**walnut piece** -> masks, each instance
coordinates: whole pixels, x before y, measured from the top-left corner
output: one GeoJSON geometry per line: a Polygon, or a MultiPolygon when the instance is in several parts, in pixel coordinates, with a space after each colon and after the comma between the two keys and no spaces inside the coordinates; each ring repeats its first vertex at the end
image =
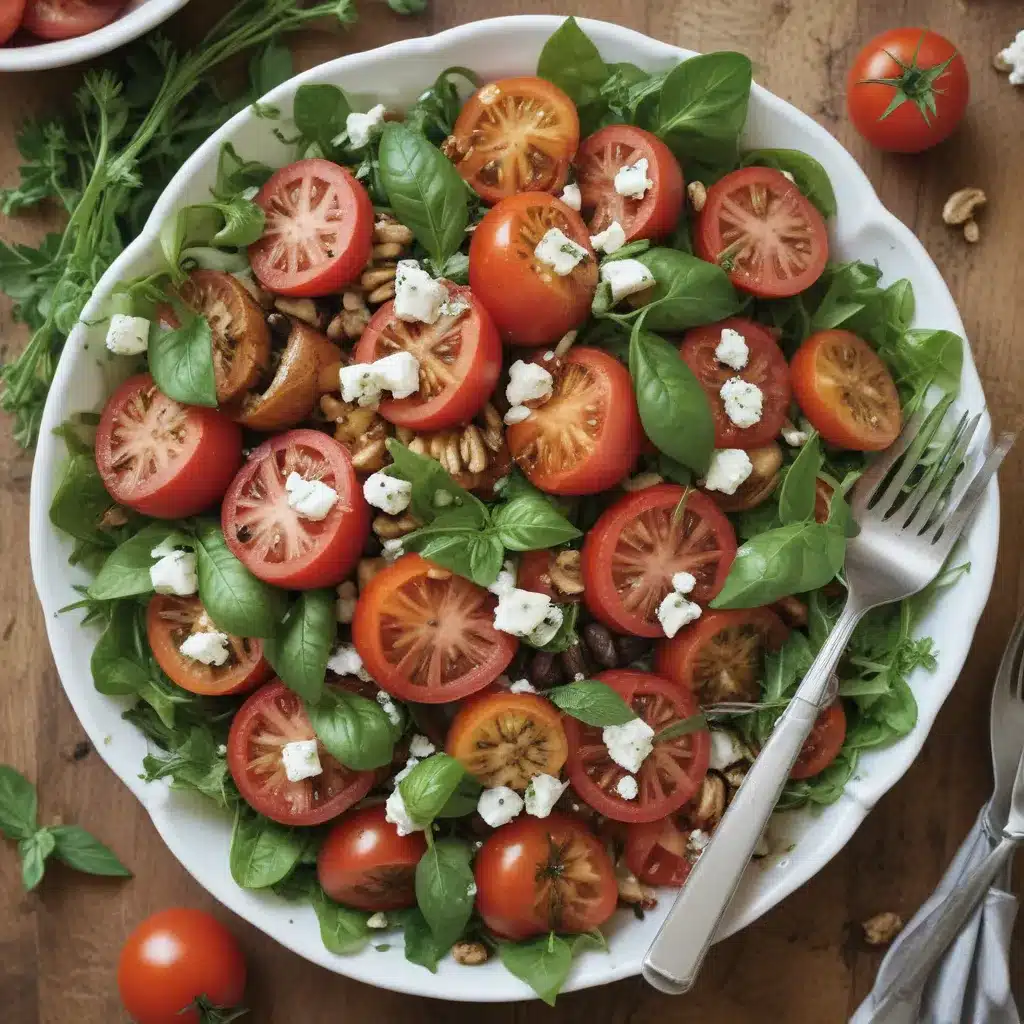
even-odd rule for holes
{"type": "Polygon", "coordinates": [[[862,927],[865,940],[869,946],[879,946],[888,945],[903,928],[904,922],[900,915],[893,912],[881,912],[862,922],[862,927]]]}
{"type": "Polygon", "coordinates": [[[945,202],[942,212],[942,219],[948,226],[963,225],[974,217],[976,211],[987,202],[987,197],[984,191],[975,187],[967,187],[954,192],[945,202]]]}
{"type": "Polygon", "coordinates": [[[699,181],[691,181],[687,186],[687,194],[694,211],[699,213],[703,208],[706,202],[707,192],[705,185],[699,181]]]}
{"type": "Polygon", "coordinates": [[[374,534],[382,540],[396,540],[407,535],[417,529],[422,525],[416,517],[409,513],[404,513],[398,516],[389,515],[382,512],[373,519],[372,528],[374,534]]]}
{"type": "Polygon", "coordinates": [[[559,593],[569,596],[582,594],[584,590],[581,567],[581,555],[579,551],[573,550],[562,550],[550,564],[548,574],[552,584],[559,593]]]}
{"type": "Polygon", "coordinates": [[[474,966],[485,963],[489,957],[489,952],[487,946],[481,942],[459,941],[452,946],[452,956],[459,965],[474,966]]]}
{"type": "Polygon", "coordinates": [[[704,779],[691,816],[693,823],[701,829],[708,832],[713,831],[720,821],[726,806],[727,789],[724,777],[714,771],[709,771],[704,779]]]}
{"type": "Polygon", "coordinates": [[[348,448],[356,472],[365,475],[382,469],[390,460],[385,445],[390,432],[389,424],[373,409],[361,407],[354,403],[346,403],[331,395],[321,397],[320,407],[324,416],[335,423],[335,439],[348,448]]]}
{"type": "Polygon", "coordinates": [[[494,406],[488,403],[475,422],[462,427],[417,434],[406,429],[398,429],[397,437],[415,453],[428,456],[441,464],[460,486],[472,490],[496,479],[507,471],[510,458],[505,440],[502,419],[494,406]]]}

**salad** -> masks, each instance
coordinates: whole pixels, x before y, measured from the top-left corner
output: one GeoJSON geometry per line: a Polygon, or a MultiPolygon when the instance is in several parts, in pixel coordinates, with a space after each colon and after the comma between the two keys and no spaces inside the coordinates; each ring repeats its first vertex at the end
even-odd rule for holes
{"type": "MultiPolygon", "coordinates": [[[[50,509],[53,522],[76,539],[71,561],[96,573],[76,607],[101,630],[90,665],[98,690],[132,700],[126,715],[152,741],[143,776],[202,794],[234,816],[229,866],[237,884],[312,903],[327,948],[344,955],[401,928],[407,958],[433,971],[446,955],[469,966],[493,957],[552,1001],[579,950],[606,946],[599,928],[624,904],[641,917],[662,887],[681,885],[840,611],[845,540],[854,530],[845,496],[871,456],[894,442],[908,413],[939,394],[930,434],[958,389],[964,342],[946,331],[911,328],[915,300],[908,280],[883,284],[873,263],[830,261],[827,225],[836,201],[825,169],[802,151],[741,149],[752,67],[741,53],[699,55],[659,74],[605,61],[571,17],[547,41],[535,75],[488,82],[466,68],[446,69],[409,109],[354,111],[340,88],[314,83],[297,89],[291,118],[258,106],[296,159],[277,169],[224,144],[210,201],[178,210],[160,232],[161,266],[114,289],[103,354],[121,379],[100,414],[81,414],[61,428],[71,455],[50,509]]],[[[899,739],[917,722],[909,672],[936,664],[932,641],[913,632],[926,595],[869,614],[841,662],[839,698],[822,713],[779,803],[788,809],[834,802],[855,772],[861,751],[899,739]]]]}

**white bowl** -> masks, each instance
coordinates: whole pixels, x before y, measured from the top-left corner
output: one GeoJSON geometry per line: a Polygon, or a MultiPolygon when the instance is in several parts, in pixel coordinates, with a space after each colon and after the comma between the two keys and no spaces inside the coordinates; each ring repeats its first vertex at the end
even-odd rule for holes
{"type": "Polygon", "coordinates": [[[45,70],[71,65],[103,55],[135,39],[164,21],[186,4],[189,0],[131,0],[122,14],[108,25],[85,35],[65,40],[10,46],[0,46],[0,72],[45,70]]]}
{"type": "MultiPolygon", "coordinates": [[[[110,367],[91,353],[102,352],[102,328],[82,325],[73,332],[62,358],[44,415],[31,489],[31,553],[34,578],[44,609],[49,637],[65,690],[97,750],[142,802],[167,845],[194,877],[224,904],[298,954],[336,972],[396,991],[460,1000],[507,1001],[532,997],[532,992],[495,962],[468,970],[446,960],[435,975],[404,961],[400,939],[388,953],[369,950],[348,959],[328,953],[321,944],[312,910],[285,904],[270,894],[238,889],[228,872],[229,819],[202,801],[138,779],[146,741],[121,718],[122,702],[95,693],[87,666],[96,634],[56,610],[77,598],[72,586],[85,578],[66,564],[71,544],[50,525],[47,512],[66,451],[51,430],[73,412],[99,409],[110,389],[110,367]]],[[[909,767],[963,664],[993,577],[998,535],[998,493],[994,482],[964,543],[973,571],[941,598],[921,626],[939,643],[939,666],[935,674],[919,673],[909,680],[919,703],[919,721],[913,733],[891,747],[867,753],[840,801],[818,813],[796,812],[779,817],[780,849],[796,841],[795,849],[751,868],[721,933],[722,937],[750,924],[817,872],[848,841],[869,810],[909,767]]],[[[752,93],[746,141],[751,146],[796,147],[814,155],[830,173],[840,205],[831,240],[834,258],[877,260],[889,280],[910,277],[925,324],[962,333],[964,328],[940,274],[914,235],[882,207],[865,175],[838,142],[810,118],[757,85],[752,93]]],[[[336,83],[362,102],[408,103],[447,65],[469,65],[486,77],[532,72],[543,43],[561,22],[559,17],[526,15],[478,22],[430,37],[404,41],[322,65],[279,87],[267,99],[288,112],[298,84],[320,82],[336,83]]],[[[219,145],[230,138],[241,154],[280,164],[288,158],[286,148],[271,134],[272,124],[244,110],[220,130],[180,170],[160,200],[144,232],[105,275],[83,315],[84,323],[99,317],[102,301],[118,280],[143,273],[158,262],[158,227],[177,206],[202,200],[214,179],[219,145]]],[[[568,988],[590,987],[639,973],[642,956],[671,902],[667,895],[643,923],[622,911],[610,927],[610,954],[586,953],[575,967],[568,988]]],[[[612,24],[583,20],[582,25],[609,61],[630,61],[650,69],[664,68],[692,54],[612,24]]],[[[985,399],[969,352],[964,362],[963,404],[981,409],[985,399]]]]}

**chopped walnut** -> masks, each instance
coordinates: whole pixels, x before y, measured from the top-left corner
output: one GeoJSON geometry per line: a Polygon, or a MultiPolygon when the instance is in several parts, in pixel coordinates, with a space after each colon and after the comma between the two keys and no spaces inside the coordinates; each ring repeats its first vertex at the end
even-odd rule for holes
{"type": "Polygon", "coordinates": [[[701,829],[707,832],[713,831],[720,821],[725,809],[727,794],[727,786],[724,777],[715,771],[709,771],[704,780],[698,796],[694,803],[694,808],[690,816],[693,823],[701,829]]]}
{"type": "Polygon", "coordinates": [[[407,431],[398,431],[398,438],[414,452],[434,458],[460,485],[471,490],[493,482],[507,471],[510,463],[501,417],[493,405],[488,403],[475,422],[462,427],[418,434],[407,431]]]}
{"type": "Polygon", "coordinates": [[[489,959],[489,952],[487,946],[481,942],[459,941],[452,946],[452,957],[459,965],[472,966],[480,965],[489,959]]]}
{"type": "Polygon", "coordinates": [[[581,567],[581,555],[579,551],[573,550],[564,550],[559,553],[550,564],[548,575],[554,588],[563,595],[571,596],[582,594],[584,590],[581,567]]]}
{"type": "Polygon", "coordinates": [[[620,860],[615,869],[619,902],[633,906],[638,906],[644,910],[650,910],[657,906],[657,897],[656,892],[652,887],[642,884],[626,867],[624,861],[620,860]]]}
{"type": "Polygon", "coordinates": [[[352,458],[353,466],[359,474],[368,474],[380,470],[390,461],[385,444],[390,433],[390,426],[374,409],[361,407],[354,403],[347,403],[334,396],[326,395],[321,398],[320,407],[324,416],[335,423],[335,439],[347,448],[352,458]]]}
{"type": "Polygon", "coordinates": [[[372,527],[374,534],[382,540],[396,540],[418,529],[422,524],[416,517],[409,513],[404,513],[398,516],[389,515],[382,512],[373,519],[372,527]]]}
{"type": "Polygon", "coordinates": [[[903,928],[904,922],[900,915],[893,912],[881,912],[862,922],[862,927],[865,940],[869,946],[879,946],[888,945],[903,928]]]}

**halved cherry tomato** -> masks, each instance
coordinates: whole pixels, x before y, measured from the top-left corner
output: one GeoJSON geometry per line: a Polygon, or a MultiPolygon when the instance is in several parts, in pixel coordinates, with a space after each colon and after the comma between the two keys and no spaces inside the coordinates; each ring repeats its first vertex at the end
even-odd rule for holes
{"type": "Polygon", "coordinates": [[[500,80],[483,86],[464,105],[443,148],[462,176],[487,203],[493,204],[518,192],[538,191],[555,192],[564,187],[569,167],[579,141],[579,118],[573,101],[557,86],[541,78],[525,76],[500,80]]]}
{"type": "Polygon", "coordinates": [[[821,773],[835,760],[845,742],[846,730],[846,717],[841,701],[837,700],[821,712],[790,773],[792,779],[805,779],[821,773]]]}
{"type": "Polygon", "coordinates": [[[371,200],[366,190],[347,169],[324,159],[314,158],[299,161],[276,171],[264,185],[254,200],[266,213],[266,223],[262,237],[249,247],[249,258],[256,277],[271,292],[292,296],[324,296],[336,291],[360,275],[371,253],[374,216],[371,200]]]}
{"type": "Polygon", "coordinates": [[[627,242],[642,238],[659,239],[671,233],[675,227],[682,209],[684,196],[684,178],[678,162],[665,143],[649,132],[631,125],[617,124],[602,128],[583,141],[577,160],[578,181],[582,197],[582,213],[592,235],[604,230],[616,220],[625,232],[627,242]],[[624,196],[615,191],[614,178],[622,167],[635,164],[640,159],[648,160],[647,177],[652,183],[641,200],[624,196]]]}
{"type": "Polygon", "coordinates": [[[507,428],[506,437],[514,459],[533,485],[550,493],[567,495],[596,493],[613,486],[627,474],[638,456],[643,433],[631,380],[627,369],[611,355],[599,349],[575,347],[566,355],[563,367],[555,372],[553,396],[523,421],[507,428]]]}
{"type": "Polygon", "coordinates": [[[705,204],[697,218],[694,235],[694,251],[702,259],[719,265],[726,270],[735,286],[760,297],[776,298],[796,295],[805,290],[819,278],[828,261],[827,229],[821,214],[781,172],[767,167],[751,166],[727,174],[708,189],[705,204]]]}
{"type": "Polygon", "coordinates": [[[14,35],[21,23],[27,0],[0,0],[0,45],[4,44],[14,35]]]}
{"type": "Polygon", "coordinates": [[[715,448],[756,449],[767,445],[779,435],[787,416],[791,395],[790,372],[785,357],[776,341],[762,325],[744,318],[731,318],[719,323],[694,328],[686,332],[680,352],[707,395],[715,425],[715,448]],[[726,381],[737,377],[757,386],[763,394],[762,416],[752,427],[740,428],[728,418],[720,392],[726,381]],[[732,329],[742,334],[747,343],[749,354],[747,365],[739,371],[716,359],[715,351],[724,329],[732,329]]]}
{"type": "Polygon", "coordinates": [[[660,886],[681,887],[691,871],[693,864],[687,853],[687,834],[680,830],[673,814],[659,820],[628,825],[625,852],[627,868],[644,884],[660,886]]]}
{"type": "Polygon", "coordinates": [[[427,848],[423,831],[400,836],[395,825],[386,821],[386,810],[383,803],[351,811],[332,826],[319,851],[317,862],[318,878],[326,894],[332,899],[347,906],[370,912],[395,910],[416,905],[415,880],[416,866],[427,848]]]}
{"type": "Polygon", "coordinates": [[[486,694],[466,702],[458,712],[449,731],[446,744],[447,753],[461,762],[467,771],[488,787],[505,786],[524,791],[533,776],[543,773],[557,778],[567,757],[566,738],[559,711],[550,701],[533,694],[502,691],[486,694]]]}
{"type": "Polygon", "coordinates": [[[96,31],[113,21],[126,6],[126,0],[29,0],[24,12],[22,26],[25,30],[42,39],[56,41],[80,36],[96,31]]]}
{"type": "Polygon", "coordinates": [[[698,581],[690,597],[702,605],[716,596],[724,584],[737,550],[736,535],[728,519],[706,495],[671,484],[661,484],[625,495],[603,513],[586,536],[582,552],[584,599],[593,616],[618,632],[651,638],[665,635],[656,614],[659,604],[672,590],[672,575],[683,571],[691,573],[698,581]]]}
{"type": "Polygon", "coordinates": [[[273,672],[263,655],[261,641],[255,638],[228,637],[230,655],[224,666],[208,665],[180,653],[180,646],[192,632],[215,632],[216,628],[208,617],[198,597],[185,597],[157,594],[151,598],[147,608],[147,636],[152,653],[161,668],[175,684],[191,692],[204,695],[217,696],[244,692],[265,681],[273,672]]]}
{"type": "MultiPolygon", "coordinates": [[[[565,715],[564,724],[569,746],[568,773],[574,790],[587,804],[606,817],[629,823],[654,821],[678,810],[697,792],[707,772],[710,753],[710,736],[706,728],[655,742],[653,751],[646,757],[635,777],[639,788],[638,797],[628,801],[617,793],[617,785],[628,773],[611,758],[602,736],[602,730],[565,715]]],[[[666,679],[646,672],[631,670],[610,670],[594,677],[617,691],[638,717],[642,718],[657,734],[675,723],[696,715],[699,711],[694,695],[666,679]]]]}
{"type": "Polygon", "coordinates": [[[369,363],[398,351],[410,352],[420,364],[420,389],[418,395],[403,399],[388,399],[380,403],[380,415],[391,423],[415,430],[437,430],[468,422],[486,404],[497,383],[502,363],[502,346],[497,330],[488,312],[467,287],[450,286],[450,302],[468,302],[469,309],[461,313],[443,313],[435,324],[402,321],[395,316],[393,302],[388,302],[377,311],[363,332],[353,354],[354,362],[369,363]]]}
{"type": "Polygon", "coordinates": [[[304,429],[290,431],[271,438],[253,452],[230,485],[222,505],[222,526],[227,546],[255,576],[274,585],[291,589],[307,589],[335,585],[345,578],[358,559],[369,531],[369,511],[346,448],[323,432],[304,429]],[[335,491],[338,497],[324,519],[314,520],[303,516],[289,505],[286,481],[293,472],[309,481],[320,481],[335,491]]]}
{"type": "Polygon", "coordinates": [[[544,819],[523,815],[496,830],[484,843],[474,862],[474,873],[477,886],[476,907],[488,929],[501,937],[517,941],[548,932],[579,933],[599,927],[613,914],[618,898],[613,865],[600,840],[578,820],[555,813],[544,819]]]}
{"type": "Polygon", "coordinates": [[[851,332],[843,330],[828,330],[815,333],[805,340],[793,358],[791,368],[794,395],[804,414],[825,440],[840,447],[863,451],[885,450],[894,442],[902,428],[901,401],[892,377],[883,361],[869,344],[851,332]]]}
{"type": "Polygon", "coordinates": [[[109,398],[101,416],[97,432],[95,450],[97,466],[108,493],[119,503],[153,518],[183,518],[204,511],[220,499],[242,461],[242,438],[240,428],[216,409],[182,405],[159,392],[150,374],[140,374],[125,381],[109,398]]]}
{"type": "Polygon", "coordinates": [[[407,554],[375,575],[359,598],[352,626],[352,638],[366,669],[381,688],[402,699],[425,703],[442,703],[466,697],[490,684],[510,663],[519,644],[515,638],[494,628],[493,617],[496,600],[489,592],[462,577],[440,570],[416,554],[407,554]]]}
{"type": "Polygon", "coordinates": [[[705,612],[700,619],[684,628],[671,639],[664,639],[656,646],[655,671],[691,691],[701,705],[730,701],[756,702],[760,699],[761,683],[764,676],[764,654],[779,649],[790,631],[778,615],[767,607],[739,610],[714,610],[705,612]]]}
{"type": "Polygon", "coordinates": [[[236,712],[229,731],[227,757],[228,767],[241,795],[252,808],[270,819],[289,826],[317,825],[336,817],[363,798],[372,787],[376,774],[372,771],[355,771],[340,763],[318,742],[318,755],[323,770],[321,774],[298,782],[289,782],[285,772],[281,751],[286,743],[317,738],[300,697],[276,678],[255,691],[236,712]]]}
{"type": "Polygon", "coordinates": [[[504,200],[487,213],[471,236],[469,274],[472,291],[486,307],[505,340],[513,344],[533,347],[555,343],[569,330],[582,324],[588,317],[598,281],[598,264],[589,240],[589,233],[579,214],[554,197],[542,192],[525,192],[504,200]],[[535,250],[544,234],[556,227],[590,254],[565,276],[557,275],[551,266],[536,259],[535,250]]]}

